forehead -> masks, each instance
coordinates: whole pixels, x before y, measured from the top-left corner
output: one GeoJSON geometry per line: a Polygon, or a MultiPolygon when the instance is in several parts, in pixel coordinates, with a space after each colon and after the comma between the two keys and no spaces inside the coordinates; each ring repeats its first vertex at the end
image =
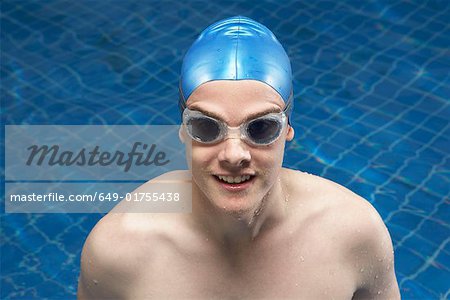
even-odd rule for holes
{"type": "Polygon", "coordinates": [[[204,83],[195,90],[187,100],[187,105],[190,109],[194,109],[209,112],[223,116],[228,119],[233,118],[243,118],[247,115],[269,110],[274,111],[282,111],[285,105],[280,95],[270,86],[262,82],[254,80],[217,80],[204,83]]]}

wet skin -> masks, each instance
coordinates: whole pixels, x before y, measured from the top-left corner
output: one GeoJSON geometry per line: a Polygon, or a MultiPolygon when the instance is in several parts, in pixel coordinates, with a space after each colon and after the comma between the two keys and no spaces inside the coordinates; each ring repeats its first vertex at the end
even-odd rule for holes
{"type": "MultiPolygon", "coordinates": [[[[193,210],[191,214],[129,214],[112,211],[98,223],[88,237],[83,250],[78,295],[79,299],[117,298],[122,299],[369,299],[400,299],[393,266],[392,244],[387,230],[375,209],[366,201],[340,185],[319,177],[281,167],[285,142],[293,139],[293,128],[287,127],[277,142],[265,147],[252,146],[239,139],[228,139],[213,145],[205,145],[195,142],[186,144],[186,151],[191,158],[193,210]],[[218,176],[238,176],[251,174],[251,180],[237,188],[220,180],[218,176]]],[[[188,99],[188,107],[225,121],[229,126],[238,126],[256,114],[282,110],[285,104],[275,91],[263,83],[250,80],[237,81],[215,81],[203,84],[188,99]]],[[[178,171],[163,176],[190,179],[189,172],[178,171]]],[[[144,184],[138,191],[151,191],[151,184],[144,184]]],[[[184,131],[180,129],[180,138],[189,139],[184,131]]]]}

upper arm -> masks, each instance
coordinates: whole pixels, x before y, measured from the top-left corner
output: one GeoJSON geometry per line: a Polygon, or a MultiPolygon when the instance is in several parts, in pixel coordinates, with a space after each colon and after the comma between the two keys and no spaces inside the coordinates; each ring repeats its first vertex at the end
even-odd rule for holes
{"type": "Polygon", "coordinates": [[[127,286],[126,282],[128,277],[127,270],[123,261],[127,257],[120,257],[123,252],[121,249],[120,239],[116,233],[118,228],[106,220],[102,219],[94,228],[89,235],[83,247],[81,258],[81,270],[78,285],[78,290],[77,295],[78,299],[115,299],[124,297],[124,290],[127,286]]]}
{"type": "Polygon", "coordinates": [[[353,258],[357,265],[356,274],[358,287],[353,299],[400,299],[400,295],[394,268],[394,253],[391,239],[388,231],[383,221],[375,209],[367,202],[362,209],[361,214],[357,217],[360,229],[352,242],[353,247],[351,251],[353,258]]]}

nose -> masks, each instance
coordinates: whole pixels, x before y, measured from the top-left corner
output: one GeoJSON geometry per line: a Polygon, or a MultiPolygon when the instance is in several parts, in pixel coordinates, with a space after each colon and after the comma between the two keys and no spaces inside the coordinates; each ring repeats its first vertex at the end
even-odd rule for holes
{"type": "Polygon", "coordinates": [[[239,138],[230,138],[223,141],[223,146],[218,155],[219,162],[227,165],[231,167],[244,167],[248,165],[251,159],[250,151],[248,150],[248,146],[239,138]]]}

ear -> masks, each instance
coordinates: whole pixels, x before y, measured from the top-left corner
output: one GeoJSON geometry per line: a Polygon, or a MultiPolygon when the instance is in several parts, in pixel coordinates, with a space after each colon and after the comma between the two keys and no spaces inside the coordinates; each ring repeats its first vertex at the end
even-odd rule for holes
{"type": "Polygon", "coordinates": [[[179,133],[178,131],[180,141],[184,144],[186,139],[186,135],[185,131],[183,127],[183,124],[181,124],[179,128],[179,133]]]}
{"type": "Polygon", "coordinates": [[[286,140],[289,141],[291,141],[294,137],[295,131],[294,133],[294,128],[292,126],[288,125],[288,131],[286,136],[286,140]]]}

